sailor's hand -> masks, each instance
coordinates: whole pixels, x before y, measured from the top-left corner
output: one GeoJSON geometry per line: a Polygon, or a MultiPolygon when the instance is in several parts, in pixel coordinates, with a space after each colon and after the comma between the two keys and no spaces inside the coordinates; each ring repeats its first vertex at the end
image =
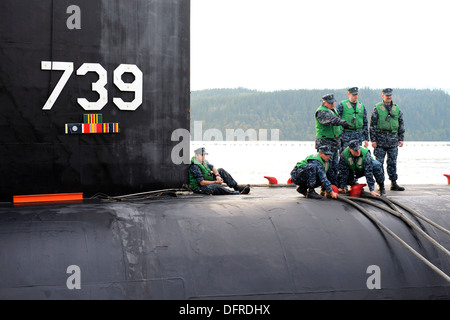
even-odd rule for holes
{"type": "Polygon", "coordinates": [[[374,191],[370,191],[370,194],[373,196],[380,196],[380,194],[378,194],[378,193],[374,191]]]}
{"type": "Polygon", "coordinates": [[[336,192],[332,191],[330,194],[332,198],[337,199],[338,194],[336,192]]]}
{"type": "Polygon", "coordinates": [[[398,144],[399,147],[403,147],[404,143],[403,141],[399,141],[398,144]]]}
{"type": "Polygon", "coordinates": [[[345,123],[341,126],[344,127],[346,129],[350,128],[350,124],[347,122],[343,122],[345,123]]]}
{"type": "Polygon", "coordinates": [[[344,189],[340,188],[338,190],[340,191],[338,192],[347,193],[347,191],[344,187],[344,189]]]}
{"type": "Polygon", "coordinates": [[[372,147],[375,148],[377,147],[377,143],[376,142],[372,142],[372,147]]]}
{"type": "Polygon", "coordinates": [[[218,184],[222,184],[223,183],[223,179],[219,176],[217,176],[216,179],[216,183],[218,184]]]}
{"type": "Polygon", "coordinates": [[[369,145],[369,141],[365,140],[367,141],[364,141],[364,146],[366,149],[369,145]]]}

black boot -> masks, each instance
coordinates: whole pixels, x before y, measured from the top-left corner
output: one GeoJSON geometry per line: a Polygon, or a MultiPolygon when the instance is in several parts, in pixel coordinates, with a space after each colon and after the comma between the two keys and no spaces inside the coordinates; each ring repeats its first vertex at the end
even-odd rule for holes
{"type": "Polygon", "coordinates": [[[309,188],[308,192],[307,193],[306,198],[313,199],[323,199],[323,196],[317,193],[314,189],[315,188],[309,188]]]}
{"type": "Polygon", "coordinates": [[[236,185],[234,188],[235,190],[240,192],[240,194],[248,194],[250,191],[250,185],[246,184],[248,185],[236,185]]]}
{"type": "Polygon", "coordinates": [[[404,191],[405,189],[405,188],[400,186],[395,182],[397,181],[391,181],[391,186],[390,190],[397,191],[404,191]]]}
{"type": "Polygon", "coordinates": [[[240,192],[242,194],[249,194],[250,192],[250,185],[247,184],[240,192]]]}
{"type": "Polygon", "coordinates": [[[295,190],[306,197],[307,195],[307,188],[302,186],[300,186],[295,190]]]}
{"type": "Polygon", "coordinates": [[[306,199],[306,195],[308,192],[308,188],[306,187],[300,186],[299,185],[297,189],[296,189],[298,193],[300,193],[305,196],[306,199]]]}
{"type": "Polygon", "coordinates": [[[385,196],[386,194],[385,188],[384,184],[378,184],[378,191],[379,191],[381,196],[385,196]]]}

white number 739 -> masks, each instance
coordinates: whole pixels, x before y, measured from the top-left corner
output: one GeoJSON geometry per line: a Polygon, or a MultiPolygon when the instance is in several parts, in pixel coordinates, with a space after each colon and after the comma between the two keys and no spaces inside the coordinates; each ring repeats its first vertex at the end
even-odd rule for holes
{"type": "MultiPolygon", "coordinates": [[[[135,92],[135,99],[130,102],[125,102],[120,98],[113,98],[114,104],[121,110],[130,111],[134,111],[142,104],[143,82],[143,75],[141,70],[134,64],[121,64],[114,70],[113,79],[115,85],[122,91],[135,92]],[[129,83],[124,83],[121,76],[125,73],[132,73],[135,78],[133,82],[129,83]]],[[[96,72],[99,77],[98,81],[92,84],[92,90],[99,94],[99,98],[96,102],[91,102],[84,98],[78,98],[77,101],[86,111],[96,110],[100,110],[108,103],[108,95],[105,87],[107,83],[107,72],[99,63],[85,63],[78,68],[76,75],[84,75],[88,72],[96,72]]],[[[44,105],[43,110],[50,110],[59,96],[67,82],[73,72],[73,62],[41,61],[41,70],[51,70],[64,71],[62,75],[54,89],[44,105]]]]}

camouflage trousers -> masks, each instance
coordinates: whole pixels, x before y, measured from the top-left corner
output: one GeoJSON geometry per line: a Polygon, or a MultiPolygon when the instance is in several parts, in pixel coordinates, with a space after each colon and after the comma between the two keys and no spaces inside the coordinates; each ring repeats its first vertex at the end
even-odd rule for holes
{"type": "Polygon", "coordinates": [[[335,152],[334,151],[329,160],[330,167],[329,171],[330,171],[329,175],[329,179],[331,183],[331,184],[336,185],[338,184],[337,179],[339,172],[338,174],[339,161],[340,155],[338,151],[335,152]]]}
{"type": "Polygon", "coordinates": [[[383,168],[383,173],[384,171],[384,161],[387,154],[386,166],[386,170],[390,181],[397,181],[398,176],[397,173],[397,163],[398,151],[398,147],[392,147],[388,148],[384,147],[378,147],[374,149],[374,155],[376,158],[381,164],[383,168]]]}
{"type": "Polygon", "coordinates": [[[302,167],[294,168],[291,172],[291,182],[299,186],[309,188],[315,188],[321,185],[321,181],[318,174],[316,166],[312,164],[308,164],[302,167]]]}
{"type": "Polygon", "coordinates": [[[217,195],[221,195],[240,194],[240,192],[235,190],[229,189],[234,188],[237,184],[237,183],[233,178],[225,169],[221,168],[217,170],[219,174],[222,178],[223,180],[230,188],[228,188],[223,185],[215,184],[211,184],[203,186],[199,186],[194,192],[202,194],[217,195]]]}

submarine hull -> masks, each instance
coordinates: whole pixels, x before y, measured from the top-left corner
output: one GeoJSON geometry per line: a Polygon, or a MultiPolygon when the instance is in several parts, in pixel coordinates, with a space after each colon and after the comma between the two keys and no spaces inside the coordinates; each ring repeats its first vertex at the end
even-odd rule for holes
{"type": "MultiPolygon", "coordinates": [[[[298,195],[294,188],[262,188],[252,188],[251,195],[190,197],[179,197],[157,200],[85,203],[13,207],[0,207],[0,240],[2,244],[0,273],[9,276],[0,278],[0,299],[144,299],[167,300],[215,300],[376,299],[450,299],[450,283],[364,215],[349,204],[335,200],[310,200],[298,195]]],[[[395,216],[369,205],[362,204],[368,211],[419,253],[444,272],[450,273],[450,258],[395,216]]],[[[445,228],[450,229],[448,216],[450,201],[449,188],[442,188],[439,195],[427,194],[411,196],[393,197],[445,228]]],[[[450,236],[430,225],[411,216],[411,220],[445,247],[450,249],[450,236]]]]}

